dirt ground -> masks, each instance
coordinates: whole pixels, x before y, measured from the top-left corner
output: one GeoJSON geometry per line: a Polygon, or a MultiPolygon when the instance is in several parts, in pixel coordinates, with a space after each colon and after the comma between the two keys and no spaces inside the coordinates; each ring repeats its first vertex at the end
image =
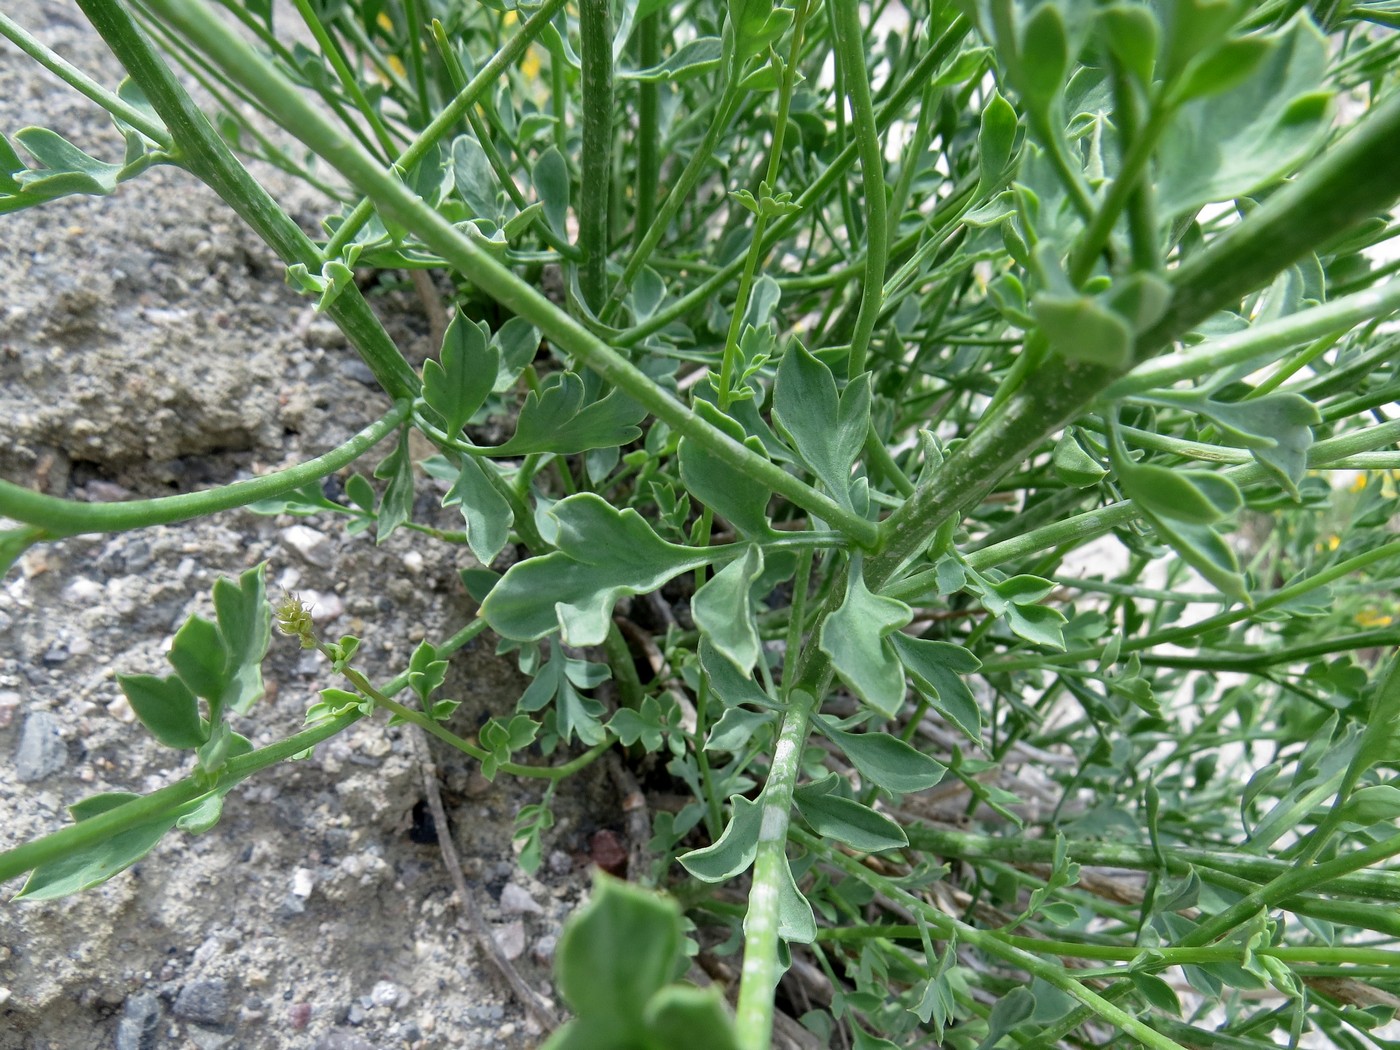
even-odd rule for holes
{"type": "MultiPolygon", "coordinates": [[[[379,719],[319,748],[312,759],[263,773],[229,796],[221,823],[198,838],[174,832],[144,861],[95,891],[56,903],[0,903],[0,1050],[313,1048],[319,1050],[536,1046],[541,1034],[463,924],[440,853],[425,825],[422,779],[411,741],[379,719]]],[[[282,264],[211,193],[182,171],[160,168],[104,199],[70,198],[0,220],[0,476],[70,499],[107,500],[167,494],[252,476],[320,454],[383,413],[389,404],[336,330],[284,284],[282,264]]],[[[397,673],[420,638],[443,639],[472,617],[458,574],[466,553],[402,530],[380,546],[328,519],[265,518],[241,510],[195,524],[70,540],[33,549],[0,584],[0,849],[64,826],[67,805],[102,790],[152,791],[181,777],[188,761],[143,732],[116,684],[117,673],[168,673],[163,651],[190,612],[209,614],[212,582],[266,560],[270,587],[293,587],[314,604],[326,635],[352,632],[365,638],[361,668],[381,681],[397,673]]],[[[516,811],[540,796],[538,785],[486,780],[437,745],[432,749],[469,882],[488,927],[526,981],[551,1003],[550,964],[562,922],[587,890],[589,837],[622,824],[614,793],[600,769],[590,769],[561,791],[537,876],[519,870],[510,841],[516,811]]],[[[122,141],[101,112],[0,41],[0,132],[46,125],[102,159],[119,159],[122,141]]],[[[295,732],[318,689],[336,684],[318,657],[274,636],[266,699],[237,727],[259,746],[295,732]]],[[[454,658],[445,694],[463,699],[453,727],[468,734],[488,715],[510,711],[524,680],[484,637],[454,658]]],[[[72,6],[55,0],[12,0],[5,12],[75,64],[115,87],[119,70],[72,6]]],[[[427,325],[413,295],[389,285],[371,301],[415,361],[428,352],[427,325]]],[[[256,169],[301,222],[317,215],[310,191],[256,169]]],[[[420,518],[460,529],[431,483],[419,480],[420,518]]]]}

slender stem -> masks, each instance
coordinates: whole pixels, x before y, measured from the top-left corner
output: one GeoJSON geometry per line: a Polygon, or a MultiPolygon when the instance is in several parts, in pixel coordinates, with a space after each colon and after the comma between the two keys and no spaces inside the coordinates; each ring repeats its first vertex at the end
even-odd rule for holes
{"type": "Polygon", "coordinates": [[[579,284],[586,304],[593,311],[600,310],[607,291],[608,209],[610,198],[613,98],[612,21],[610,0],[580,0],[579,12],[582,73],[582,148],[580,166],[579,241],[584,257],[579,284]]]}
{"type": "Polygon", "coordinates": [[[815,698],[804,690],[791,691],[762,797],[761,821],[748,908],[744,922],[745,950],[736,1015],[736,1027],[742,1050],[768,1050],[771,1039],[775,993],[778,977],[779,910],[783,887],[792,879],[786,854],[793,795],[812,714],[818,704],[815,698]]]}
{"type": "Polygon", "coordinates": [[[859,880],[893,901],[917,914],[942,938],[955,937],[959,941],[1017,967],[1059,989],[1078,1001],[1085,1009],[1153,1050],[1183,1050],[1181,1045],[1155,1031],[1142,1021],[1118,1007],[1074,977],[1061,965],[1010,943],[1006,935],[977,928],[956,919],[906,890],[894,880],[877,874],[856,858],[824,848],[820,840],[795,827],[790,833],[794,840],[822,853],[826,863],[859,880]]]}
{"type": "Polygon", "coordinates": [[[405,8],[406,28],[406,44],[409,54],[409,64],[413,71],[416,91],[412,100],[417,109],[416,117],[419,128],[425,126],[430,122],[433,106],[433,100],[423,58],[423,46],[420,39],[424,24],[419,0],[406,0],[405,8]]]}
{"type": "Polygon", "coordinates": [[[22,27],[0,11],[0,33],[42,66],[108,112],[128,124],[165,149],[173,148],[173,141],[165,128],[112,92],[107,90],[79,69],[35,39],[22,27]]]}
{"type": "Polygon", "coordinates": [[[1330,336],[1364,322],[1385,318],[1400,308],[1400,284],[1398,280],[1234,333],[1143,364],[1112,384],[1103,394],[1106,399],[1120,398],[1210,374],[1231,365],[1260,363],[1305,342],[1330,336]]]}
{"type": "Polygon", "coordinates": [[[286,470],[204,491],[150,499],[107,503],[84,503],[50,497],[0,479],[0,514],[43,529],[43,538],[50,539],[95,532],[113,532],[184,521],[281,495],[325,476],[355,461],[407,419],[412,403],[402,400],[385,416],[330,452],[286,470]]]}
{"type": "Polygon", "coordinates": [[[330,64],[342,88],[366,121],[387,158],[393,158],[395,151],[394,140],[377,112],[370,104],[361,87],[359,81],[348,67],[343,56],[308,0],[292,0],[295,6],[320,48],[323,56],[330,64]]]}
{"type": "MultiPolygon", "coordinates": [[[[483,92],[522,56],[530,44],[567,0],[544,0],[539,9],[519,27],[514,35],[479,71],[397,159],[393,170],[402,173],[411,170],[442,137],[448,133],[473,107],[483,92]]],[[[336,258],[374,212],[374,202],[367,197],[359,202],[350,215],[337,229],[325,248],[325,258],[336,258]]]]}
{"type": "Polygon", "coordinates": [[[847,97],[851,106],[860,158],[865,209],[866,262],[860,305],[851,339],[847,376],[852,380],[864,371],[869,342],[881,306],[889,246],[885,173],[883,156],[870,93],[870,82],[865,59],[864,33],[857,0],[832,0],[832,8],[836,62],[844,77],[847,97]]]}
{"type": "MultiPolygon", "coordinates": [[[[655,81],[641,81],[638,87],[637,129],[635,139],[637,162],[634,190],[634,221],[633,238],[634,248],[639,247],[654,222],[658,185],[660,177],[660,111],[661,85],[655,81]]],[[[639,68],[650,69],[661,62],[662,8],[646,16],[637,26],[639,68]]]]}
{"type": "Polygon", "coordinates": [[[281,763],[348,728],[363,716],[356,710],[265,747],[228,760],[223,769],[212,779],[207,775],[187,778],[160,790],[0,854],[0,883],[40,866],[159,819],[191,801],[222,790],[267,767],[281,763]]]}

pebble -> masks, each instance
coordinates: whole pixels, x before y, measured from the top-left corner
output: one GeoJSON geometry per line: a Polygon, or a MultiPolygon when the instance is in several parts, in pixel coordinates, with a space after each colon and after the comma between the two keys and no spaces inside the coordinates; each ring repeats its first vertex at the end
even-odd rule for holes
{"type": "Polygon", "coordinates": [[[518,920],[495,927],[493,936],[504,957],[508,960],[513,961],[519,958],[524,953],[526,945],[526,937],[524,923],[518,920]]]}
{"type": "Polygon", "coordinates": [[[151,992],[141,992],[127,997],[117,1028],[115,1040],[116,1050],[153,1050],[157,1041],[157,1030],[161,1017],[161,1008],[158,996],[151,992]]]}
{"type": "Polygon", "coordinates": [[[300,898],[308,898],[313,891],[315,883],[315,873],[310,869],[298,866],[293,873],[291,888],[291,894],[300,898]]]}
{"type": "Polygon", "coordinates": [[[46,711],[35,711],[26,716],[15,760],[15,776],[21,783],[38,781],[61,770],[66,766],[69,757],[66,745],[62,739],[59,720],[51,713],[46,711]]]}
{"type": "Polygon", "coordinates": [[[402,989],[393,982],[385,980],[377,982],[372,989],[370,997],[373,1005],[392,1009],[407,1002],[408,998],[406,990],[402,989]]]}
{"type": "Polygon", "coordinates": [[[558,937],[554,934],[546,934],[535,941],[531,949],[531,957],[538,964],[544,967],[552,966],[558,943],[558,937]]]}
{"type": "Polygon", "coordinates": [[[508,914],[541,914],[543,909],[526,890],[511,881],[503,887],[500,898],[500,904],[503,911],[508,914]]]}
{"type": "Polygon", "coordinates": [[[549,871],[555,875],[567,875],[573,870],[573,860],[567,853],[556,849],[549,853],[546,863],[549,871]]]}
{"type": "Polygon", "coordinates": [[[227,982],[221,979],[191,981],[182,987],[176,999],[173,1009],[175,1016],[183,1020],[204,1024],[217,1025],[224,1021],[230,1011],[230,998],[227,982]]]}
{"type": "Polygon", "coordinates": [[[47,666],[59,666],[68,661],[71,655],[67,645],[62,642],[55,642],[46,649],[41,658],[43,663],[47,666]]]}
{"type": "Polygon", "coordinates": [[[288,1022],[291,1028],[295,1031],[303,1030],[311,1020],[312,1008],[310,1003],[294,1003],[288,1010],[288,1022]]]}
{"type": "Polygon", "coordinates": [[[323,568],[330,567],[334,557],[333,544],[327,535],[306,525],[296,524],[283,529],[280,534],[281,541],[294,550],[311,565],[323,568]]]}
{"type": "Polygon", "coordinates": [[[104,586],[91,579],[79,576],[73,579],[65,588],[62,595],[63,599],[70,604],[77,605],[90,605],[96,602],[105,592],[104,586]]]}
{"type": "Polygon", "coordinates": [[[9,728],[12,724],[16,713],[21,703],[21,697],[19,693],[8,690],[0,691],[0,729],[9,728]]]}

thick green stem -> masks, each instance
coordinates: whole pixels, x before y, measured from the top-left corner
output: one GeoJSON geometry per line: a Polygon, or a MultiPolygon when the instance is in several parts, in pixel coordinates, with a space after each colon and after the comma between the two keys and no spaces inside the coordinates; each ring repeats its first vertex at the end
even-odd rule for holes
{"type": "Polygon", "coordinates": [[[607,291],[607,264],[609,231],[608,208],[610,197],[613,93],[612,24],[610,0],[579,0],[582,74],[582,149],[580,167],[579,244],[585,254],[579,282],[585,303],[594,311],[600,310],[607,291]]]}
{"type": "Polygon", "coordinates": [[[869,342],[881,306],[889,244],[885,174],[882,150],[871,98],[869,75],[866,65],[864,33],[856,0],[833,0],[832,13],[836,39],[835,53],[838,67],[844,76],[847,97],[851,106],[860,158],[865,209],[866,259],[860,306],[852,336],[848,360],[848,378],[853,379],[864,371],[869,342]]]}
{"type": "Polygon", "coordinates": [[[783,888],[791,879],[786,850],[793,797],[811,717],[818,701],[810,694],[800,690],[791,692],[762,797],[761,821],[749,904],[745,919],[745,951],[736,1016],[736,1027],[742,1050],[767,1050],[770,1045],[775,993],[778,977],[779,911],[783,888]]]}
{"type": "Polygon", "coordinates": [[[95,532],[115,532],[189,520],[274,497],[315,481],[355,461],[407,419],[412,403],[401,400],[391,412],[337,448],[321,456],[285,470],[206,491],[142,500],[107,503],[83,503],[52,497],[0,480],[0,514],[43,529],[42,540],[95,532]]]}

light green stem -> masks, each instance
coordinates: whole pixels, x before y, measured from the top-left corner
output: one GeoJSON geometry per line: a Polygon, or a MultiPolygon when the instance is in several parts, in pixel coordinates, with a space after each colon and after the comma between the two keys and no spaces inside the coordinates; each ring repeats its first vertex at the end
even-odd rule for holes
{"type": "Polygon", "coordinates": [[[42,540],[95,532],[113,532],[184,521],[274,497],[317,480],[353,462],[399,426],[408,416],[412,403],[401,400],[388,414],[343,444],[321,456],[285,470],[206,491],[150,499],[108,503],[85,503],[50,497],[0,479],[0,514],[43,529],[42,540]]]}
{"type": "Polygon", "coordinates": [[[860,156],[866,225],[866,261],[860,306],[851,340],[847,377],[853,379],[864,371],[869,342],[881,307],[889,243],[884,162],[870,91],[870,81],[865,59],[865,41],[857,0],[832,0],[833,25],[836,36],[835,56],[844,80],[852,112],[860,156]]]}
{"type": "Polygon", "coordinates": [[[800,689],[789,694],[788,703],[762,797],[761,823],[745,925],[745,951],[736,1016],[736,1027],[742,1050],[768,1050],[771,1040],[775,991],[778,979],[779,907],[783,887],[791,878],[786,852],[793,795],[801,764],[801,757],[816,699],[800,689]]]}

